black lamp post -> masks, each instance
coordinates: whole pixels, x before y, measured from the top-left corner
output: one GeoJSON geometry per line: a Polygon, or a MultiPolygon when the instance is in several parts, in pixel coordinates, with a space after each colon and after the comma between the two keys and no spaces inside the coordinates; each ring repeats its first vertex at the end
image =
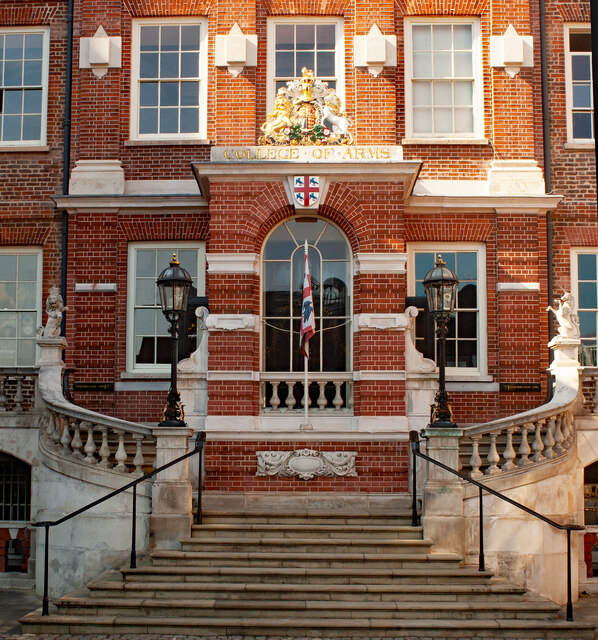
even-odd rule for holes
{"type": "Polygon", "coordinates": [[[452,410],[446,390],[445,377],[446,360],[445,347],[448,330],[448,323],[454,312],[456,295],[459,282],[456,275],[446,265],[439,254],[434,268],[425,275],[423,282],[427,297],[429,310],[432,314],[436,323],[436,335],[439,341],[438,365],[439,369],[439,388],[435,398],[431,419],[430,428],[447,428],[454,427],[452,410]]]}
{"type": "Polygon", "coordinates": [[[162,427],[185,427],[184,414],[180,402],[180,396],[177,389],[177,378],[176,373],[177,359],[178,332],[180,319],[186,312],[189,291],[192,285],[192,280],[188,272],[180,266],[175,253],[169,266],[161,272],[156,282],[159,290],[162,311],[170,324],[169,331],[171,335],[171,383],[166,405],[163,416],[163,420],[158,425],[162,427]]]}

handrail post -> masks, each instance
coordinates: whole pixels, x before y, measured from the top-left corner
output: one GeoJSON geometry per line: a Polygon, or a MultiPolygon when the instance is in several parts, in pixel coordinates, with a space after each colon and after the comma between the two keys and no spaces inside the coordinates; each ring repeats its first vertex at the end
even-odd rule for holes
{"type": "Polygon", "coordinates": [[[136,514],[137,492],[137,484],[133,485],[132,508],[131,538],[131,547],[130,568],[132,569],[136,568],[136,514]]]}
{"type": "Polygon", "coordinates": [[[418,526],[417,511],[417,485],[416,472],[417,452],[419,449],[419,439],[416,431],[410,431],[409,435],[410,439],[412,455],[412,519],[411,526],[415,527],[418,526]]]}
{"type": "Polygon", "coordinates": [[[484,543],[483,524],[483,489],[479,486],[479,571],[485,571],[484,543]]]}
{"type": "Polygon", "coordinates": [[[197,434],[195,442],[195,448],[199,450],[198,461],[198,478],[197,501],[196,526],[202,524],[202,475],[204,452],[204,443],[206,439],[206,431],[202,431],[197,434]]]}
{"type": "Polygon", "coordinates": [[[567,528],[567,600],[566,621],[573,621],[572,591],[571,568],[571,530],[567,528]]]}
{"type": "Polygon", "coordinates": [[[49,530],[50,526],[47,522],[45,525],[44,523],[45,535],[44,564],[44,584],[43,589],[42,612],[42,616],[48,616],[49,614],[48,582],[49,578],[49,530]]]}

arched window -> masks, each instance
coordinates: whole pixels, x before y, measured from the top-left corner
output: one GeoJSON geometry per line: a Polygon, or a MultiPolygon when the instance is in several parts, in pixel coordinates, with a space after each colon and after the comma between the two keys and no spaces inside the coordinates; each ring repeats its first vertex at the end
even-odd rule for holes
{"type": "Polygon", "coordinates": [[[0,521],[8,522],[17,521],[28,521],[30,517],[31,489],[31,469],[29,465],[6,453],[0,453],[0,521]]]}
{"type": "Polygon", "coordinates": [[[342,372],[351,370],[351,330],[350,321],[352,309],[351,264],[351,252],[347,240],[335,226],[322,219],[309,217],[298,217],[287,221],[275,229],[266,242],[263,254],[262,316],[264,320],[263,345],[263,371],[301,372],[304,368],[304,360],[299,351],[299,332],[303,282],[304,244],[307,239],[316,324],[316,334],[310,341],[309,372],[342,372]]]}

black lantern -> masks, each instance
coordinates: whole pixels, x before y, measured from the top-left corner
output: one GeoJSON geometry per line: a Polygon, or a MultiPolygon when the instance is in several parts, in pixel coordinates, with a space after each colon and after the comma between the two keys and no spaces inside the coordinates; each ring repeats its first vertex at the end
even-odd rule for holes
{"type": "Polygon", "coordinates": [[[436,333],[439,343],[438,357],[439,375],[439,387],[432,410],[431,422],[430,427],[434,428],[443,427],[454,427],[452,410],[446,390],[445,373],[446,364],[445,347],[448,330],[448,323],[454,312],[457,289],[459,282],[457,277],[439,255],[434,268],[427,273],[423,280],[423,284],[427,296],[429,310],[436,322],[436,333]]]}
{"type": "Polygon", "coordinates": [[[163,418],[158,426],[177,427],[185,427],[184,416],[177,387],[176,369],[177,365],[177,350],[179,321],[186,311],[189,291],[192,285],[192,280],[188,272],[180,265],[174,253],[169,266],[160,273],[156,282],[159,290],[162,311],[170,324],[169,331],[171,335],[171,383],[163,418]]]}

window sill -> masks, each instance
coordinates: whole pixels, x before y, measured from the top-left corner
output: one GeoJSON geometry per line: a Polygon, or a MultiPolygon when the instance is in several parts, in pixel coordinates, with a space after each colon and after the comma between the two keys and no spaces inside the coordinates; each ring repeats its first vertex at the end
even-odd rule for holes
{"type": "Polygon", "coordinates": [[[479,145],[477,146],[487,145],[490,143],[489,139],[483,138],[438,138],[434,137],[432,138],[406,138],[401,141],[401,145],[479,145]]]}
{"type": "Polygon", "coordinates": [[[0,145],[0,153],[33,153],[48,152],[50,149],[49,145],[35,146],[29,146],[25,145],[17,146],[6,146],[0,145]]]}
{"type": "Polygon", "coordinates": [[[196,146],[203,145],[211,145],[210,141],[206,139],[154,139],[150,140],[128,140],[124,142],[124,147],[145,146],[187,146],[192,145],[196,146]]]}
{"type": "Polygon", "coordinates": [[[133,372],[125,372],[121,373],[120,378],[123,380],[170,380],[170,373],[165,371],[135,371],[133,372]]]}
{"type": "Polygon", "coordinates": [[[473,373],[461,374],[452,374],[447,372],[446,377],[446,382],[454,382],[475,383],[482,382],[486,383],[489,382],[493,382],[493,376],[473,373]]]}
{"type": "Polygon", "coordinates": [[[568,142],[564,144],[564,149],[569,150],[582,150],[595,151],[595,142],[568,142]]]}

